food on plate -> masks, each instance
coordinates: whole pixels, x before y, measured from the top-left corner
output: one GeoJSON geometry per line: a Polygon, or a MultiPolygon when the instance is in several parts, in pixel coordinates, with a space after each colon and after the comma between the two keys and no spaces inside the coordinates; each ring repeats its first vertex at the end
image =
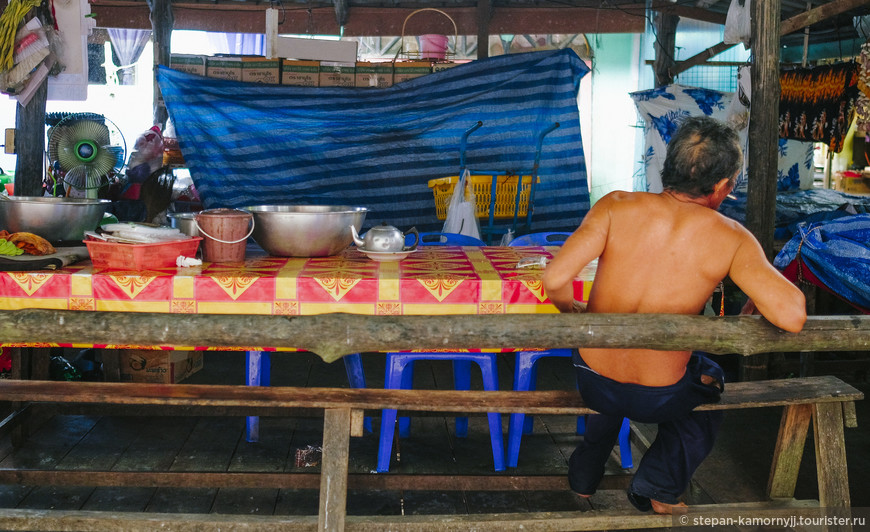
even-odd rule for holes
{"type": "Polygon", "coordinates": [[[0,232],[0,239],[4,239],[22,250],[27,254],[41,256],[56,253],[56,249],[44,238],[33,233],[25,232],[8,233],[4,230],[0,232]]]}
{"type": "Polygon", "coordinates": [[[11,242],[5,239],[0,239],[0,255],[16,256],[24,253],[24,251],[11,242]]]}

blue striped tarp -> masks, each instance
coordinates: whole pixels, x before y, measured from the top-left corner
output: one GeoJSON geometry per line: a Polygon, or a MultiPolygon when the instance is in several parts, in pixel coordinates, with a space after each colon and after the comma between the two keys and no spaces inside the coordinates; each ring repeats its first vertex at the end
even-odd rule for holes
{"type": "Polygon", "coordinates": [[[360,205],[369,209],[365,226],[385,222],[403,229],[415,225],[421,230],[438,230],[443,223],[436,219],[433,194],[427,183],[432,178],[459,175],[460,141],[462,134],[479,120],[484,125],[469,136],[465,155],[469,169],[517,171],[532,169],[538,133],[556,121],[561,126],[544,139],[534,209],[533,230],[574,230],[590,206],[581,138],[577,97],[580,79],[590,70],[571,49],[499,56],[470,63],[384,88],[315,88],[244,83],[199,77],[160,66],[156,77],[178,134],[180,147],[205,208],[276,204],[360,205]]]}

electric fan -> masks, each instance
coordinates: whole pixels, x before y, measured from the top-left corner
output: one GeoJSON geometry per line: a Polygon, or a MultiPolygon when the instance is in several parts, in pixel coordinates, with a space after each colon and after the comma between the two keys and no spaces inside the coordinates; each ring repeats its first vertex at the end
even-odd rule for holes
{"type": "Polygon", "coordinates": [[[126,143],[120,130],[110,119],[95,113],[65,113],[48,131],[48,153],[49,167],[54,183],[64,182],[70,189],[68,195],[83,195],[89,198],[96,198],[99,188],[108,185],[109,179],[123,167],[126,154],[126,143]]]}

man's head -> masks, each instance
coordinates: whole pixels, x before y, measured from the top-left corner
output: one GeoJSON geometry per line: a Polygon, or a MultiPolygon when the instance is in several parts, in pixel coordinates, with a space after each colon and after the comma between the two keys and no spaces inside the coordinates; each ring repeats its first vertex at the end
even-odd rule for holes
{"type": "Polygon", "coordinates": [[[742,165],[743,158],[738,136],[735,130],[723,122],[704,116],[684,118],[668,145],[661,177],[664,189],[697,197],[708,196],[713,193],[717,184],[724,179],[728,180],[730,190],[742,165]]]}

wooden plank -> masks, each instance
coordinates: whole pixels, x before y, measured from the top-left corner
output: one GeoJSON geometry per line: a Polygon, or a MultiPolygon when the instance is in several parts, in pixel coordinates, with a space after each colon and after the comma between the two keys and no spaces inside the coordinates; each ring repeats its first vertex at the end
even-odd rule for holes
{"type": "Polygon", "coordinates": [[[332,408],[326,410],[324,419],[323,438],[323,453],[321,473],[320,498],[318,521],[318,530],[332,532],[344,531],[345,527],[348,468],[348,454],[350,437],[351,409],[347,408],[332,408]]]}
{"type": "Polygon", "coordinates": [[[856,408],[855,402],[852,401],[842,403],[844,422],[844,426],[847,428],[857,428],[858,426],[856,408]]]}
{"type": "MultiPolygon", "coordinates": [[[[732,316],[724,317],[663,314],[528,314],[468,315],[459,320],[452,316],[370,316],[339,313],[301,316],[140,313],[24,309],[0,312],[0,338],[9,343],[29,343],[36,337],[46,342],[112,344],[123,338],[126,343],[141,345],[193,345],[242,348],[252,345],[298,348],[317,354],[329,363],[351,353],[425,349],[510,348],[521,346],[544,349],[585,347],[620,348],[641,346],[661,350],[700,350],[715,354],[817,351],[870,351],[870,316],[811,316],[800,333],[784,333],[759,316],[732,316]],[[324,335],[323,330],[342,330],[342,335],[324,335]]],[[[775,160],[776,134],[760,140],[770,145],[775,160]]],[[[777,73],[765,81],[778,91],[779,81],[777,73]]],[[[774,114],[779,93],[773,98],[774,114]]],[[[754,91],[756,101],[766,101],[754,91]]]]}
{"type": "MultiPolygon", "coordinates": [[[[0,393],[11,400],[23,401],[140,404],[243,406],[259,407],[264,405],[287,408],[360,408],[378,410],[389,407],[412,411],[419,410],[434,412],[515,412],[559,414],[580,414],[594,412],[584,405],[578,393],[569,390],[521,392],[505,391],[406,390],[273,387],[250,387],[235,385],[153,384],[85,382],[23,381],[1,380],[0,393]]],[[[812,377],[729,384],[719,403],[700,405],[698,410],[717,410],[779,406],[794,404],[853,401],[863,399],[863,393],[832,375],[812,377]]]]}
{"type": "Polygon", "coordinates": [[[781,27],[781,35],[786,35],[794,32],[852,9],[863,6],[867,4],[867,0],[835,0],[823,4],[815,8],[794,16],[782,22],[781,27]]]}
{"type": "MultiPolygon", "coordinates": [[[[307,489],[317,489],[321,482],[320,473],[306,472],[279,473],[259,472],[235,472],[231,473],[209,472],[135,471],[72,471],[20,468],[0,468],[0,484],[130,487],[223,488],[229,487],[250,488],[307,489]]],[[[536,475],[508,476],[497,474],[478,475],[430,474],[384,474],[357,473],[348,475],[348,487],[355,490],[462,491],[548,491],[569,489],[564,473],[556,475],[536,475]]],[[[608,474],[602,479],[600,490],[623,490],[628,487],[631,477],[625,474],[608,474]]]]}
{"type": "Polygon", "coordinates": [[[772,498],[789,498],[793,497],[810,422],[812,415],[812,405],[794,405],[784,407],[775,448],[767,490],[767,497],[772,498]]]}
{"type": "MultiPolygon", "coordinates": [[[[0,514],[0,525],[4,530],[35,531],[59,530],[89,532],[93,530],[124,530],[128,532],[149,532],[160,529],[190,531],[207,529],[211,530],[272,532],[296,530],[314,531],[318,525],[312,516],[275,516],[218,514],[101,512],[9,509],[0,514]]],[[[674,526],[674,517],[652,514],[642,514],[633,509],[621,510],[519,513],[468,515],[368,516],[348,516],[347,529],[353,531],[381,531],[386,530],[420,531],[515,530],[581,530],[667,528],[674,526]]],[[[812,513],[819,504],[813,501],[775,501],[760,503],[744,503],[732,505],[699,505],[693,508],[699,515],[738,516],[751,512],[753,517],[787,517],[812,513]]]]}
{"type": "MultiPolygon", "coordinates": [[[[851,502],[848,481],[842,409],[838,404],[815,404],[813,410],[814,438],[815,442],[817,471],[820,506],[827,508],[848,508],[851,502]]],[[[851,531],[853,527],[849,525],[844,527],[834,526],[828,530],[851,531]]]]}

